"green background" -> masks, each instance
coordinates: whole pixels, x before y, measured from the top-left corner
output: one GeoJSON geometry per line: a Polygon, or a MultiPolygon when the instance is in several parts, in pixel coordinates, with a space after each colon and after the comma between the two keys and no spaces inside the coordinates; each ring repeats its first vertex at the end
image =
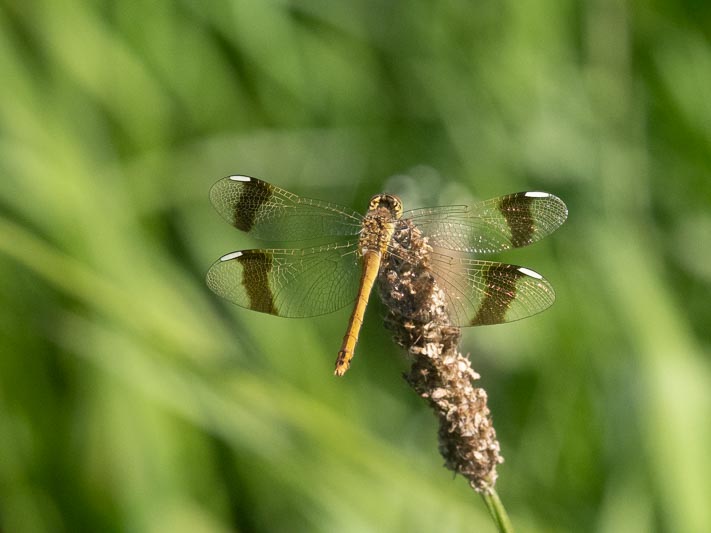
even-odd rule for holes
{"type": "Polygon", "coordinates": [[[294,192],[364,210],[372,193],[400,192],[409,207],[471,201],[522,190],[548,190],[568,202],[570,218],[558,232],[530,249],[517,250],[499,258],[543,272],[557,290],[557,302],[549,311],[519,323],[466,330],[463,344],[487,391],[504,457],[497,487],[518,531],[708,531],[711,526],[711,302],[711,3],[700,1],[355,1],[4,1],[0,3],[0,530],[9,532],[78,531],[458,532],[495,530],[478,495],[441,466],[434,417],[400,377],[408,363],[383,329],[380,303],[371,304],[352,370],[341,380],[331,374],[349,311],[314,319],[288,320],[252,313],[219,301],[204,285],[204,273],[217,256],[259,244],[228,226],[211,208],[206,194],[215,180],[233,173],[254,175],[294,192]]]}

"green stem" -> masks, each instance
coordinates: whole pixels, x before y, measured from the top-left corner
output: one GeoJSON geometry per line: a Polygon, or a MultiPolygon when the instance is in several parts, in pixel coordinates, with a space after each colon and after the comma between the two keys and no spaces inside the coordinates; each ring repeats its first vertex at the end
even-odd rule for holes
{"type": "Polygon", "coordinates": [[[514,530],[507,513],[495,489],[493,487],[485,492],[480,493],[498,529],[502,533],[513,533],[514,530]]]}

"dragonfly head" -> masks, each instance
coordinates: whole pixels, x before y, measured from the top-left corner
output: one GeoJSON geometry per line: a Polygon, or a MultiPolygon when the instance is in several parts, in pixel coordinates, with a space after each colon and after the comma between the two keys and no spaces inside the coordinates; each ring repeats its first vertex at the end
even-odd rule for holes
{"type": "Polygon", "coordinates": [[[395,219],[398,219],[402,216],[403,208],[401,200],[396,196],[388,194],[379,194],[372,197],[369,204],[369,213],[382,213],[384,211],[395,219]]]}

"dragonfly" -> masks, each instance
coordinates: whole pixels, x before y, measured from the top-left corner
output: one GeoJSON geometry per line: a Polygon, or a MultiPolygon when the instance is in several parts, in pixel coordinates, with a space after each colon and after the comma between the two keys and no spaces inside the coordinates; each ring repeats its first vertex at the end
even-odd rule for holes
{"type": "Polygon", "coordinates": [[[219,296],[246,309],[283,317],[312,317],[333,312],[355,302],[337,359],[334,373],[341,377],[350,368],[370,293],[390,254],[399,253],[393,242],[395,232],[406,225],[417,228],[433,251],[427,265],[438,286],[443,288],[452,325],[462,327],[497,324],[515,321],[539,313],[554,303],[554,289],[543,276],[525,267],[478,259],[478,255],[500,252],[529,245],[552,233],[566,220],[568,211],[564,202],[553,194],[542,192],[520,192],[476,203],[470,206],[447,206],[423,208],[405,211],[399,198],[388,193],[372,196],[365,215],[333,203],[302,197],[254,177],[233,174],[218,181],[210,189],[210,199],[217,212],[234,227],[264,241],[281,242],[311,241],[313,245],[299,248],[266,248],[235,251],[222,256],[210,268],[206,277],[207,286],[219,296]]]}

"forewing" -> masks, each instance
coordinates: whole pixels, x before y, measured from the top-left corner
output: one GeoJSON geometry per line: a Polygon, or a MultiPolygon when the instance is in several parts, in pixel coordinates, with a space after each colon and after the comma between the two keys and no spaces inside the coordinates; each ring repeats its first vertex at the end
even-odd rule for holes
{"type": "Polygon", "coordinates": [[[355,235],[360,231],[362,216],[356,212],[345,207],[299,196],[258,179],[245,176],[230,176],[217,181],[210,190],[210,198],[213,205],[223,218],[236,228],[249,233],[259,239],[281,241],[293,240],[297,241],[327,237],[355,235]]]}
{"type": "Polygon", "coordinates": [[[444,290],[448,303],[450,318],[456,326],[471,326],[496,324],[514,321],[539,313],[552,305],[555,295],[553,288],[540,274],[524,267],[494,262],[468,259],[433,253],[431,256],[430,267],[440,288],[444,290]]]}
{"type": "Polygon", "coordinates": [[[529,245],[541,239],[556,230],[567,219],[567,208],[563,201],[552,194],[540,192],[521,192],[485,201],[468,208],[463,206],[426,208],[406,212],[402,217],[411,219],[422,231],[431,245],[455,251],[471,253],[492,253],[529,245]]]}
{"type": "Polygon", "coordinates": [[[240,306],[257,311],[284,317],[306,317],[326,314],[341,308],[355,299],[360,277],[360,264],[356,257],[356,242],[341,244],[334,244],[307,249],[264,249],[246,250],[227,254],[214,263],[207,274],[207,285],[218,295],[240,306]]]}

